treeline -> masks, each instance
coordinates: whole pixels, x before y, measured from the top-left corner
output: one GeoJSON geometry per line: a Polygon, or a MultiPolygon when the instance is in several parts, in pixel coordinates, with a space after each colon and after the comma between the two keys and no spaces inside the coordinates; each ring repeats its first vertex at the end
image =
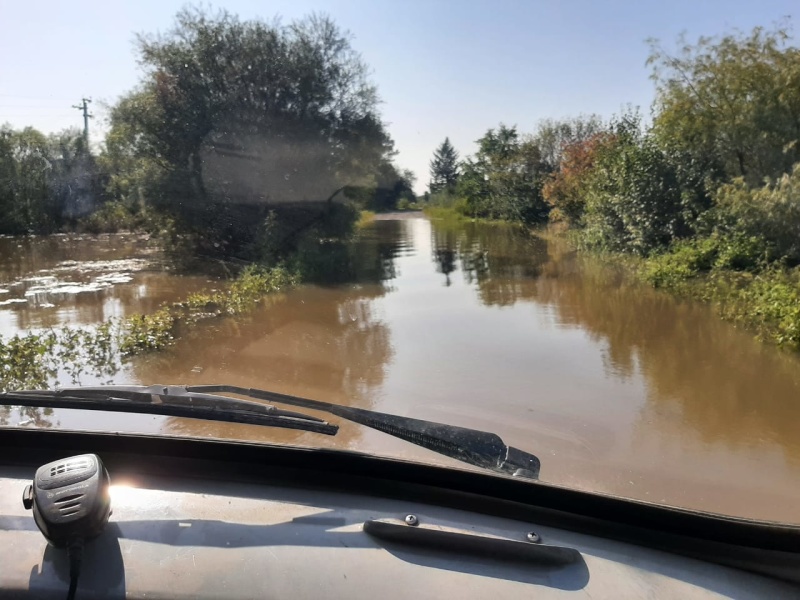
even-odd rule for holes
{"type": "Polygon", "coordinates": [[[454,152],[447,139],[431,162],[431,201],[454,205],[464,215],[539,223],[558,220],[583,230],[586,245],[646,255],[664,248],[676,240],[713,232],[731,234],[741,224],[740,233],[750,235],[754,228],[768,235],[769,252],[798,261],[800,254],[786,244],[791,236],[773,229],[789,215],[767,217],[770,209],[781,210],[761,187],[768,183],[782,190],[779,178],[791,175],[800,158],[800,53],[785,30],[766,31],[757,27],[750,35],[733,34],[719,38],[703,38],[693,46],[681,40],[682,53],[672,56],[652,41],[649,62],[657,89],[652,121],[646,127],[635,109],[605,122],[596,116],[543,121],[532,134],[521,135],[516,128],[500,124],[478,140],[476,154],[455,164],[440,159],[454,152]],[[744,195],[760,195],[759,209],[743,207],[744,195]],[[752,210],[768,211],[757,216],[752,210]]]}
{"type": "Polygon", "coordinates": [[[109,130],[102,149],[95,158],[90,157],[82,137],[72,133],[73,155],[32,129],[17,132],[5,127],[0,150],[2,232],[48,231],[68,224],[71,218],[86,215],[87,206],[70,209],[69,201],[58,195],[64,186],[63,173],[79,173],[89,181],[79,189],[105,212],[100,215],[111,221],[144,210],[163,216],[201,254],[275,262],[296,253],[304,243],[347,236],[361,208],[392,210],[402,198],[413,199],[413,175],[394,166],[394,146],[378,113],[378,97],[364,61],[352,47],[349,36],[327,17],[315,15],[286,25],[258,20],[243,20],[225,11],[211,13],[188,7],[177,14],[173,28],[161,35],[141,35],[136,38],[136,57],[143,71],[139,85],[110,107],[109,130]],[[71,166],[77,156],[82,168],[71,166]]]}
{"type": "Polygon", "coordinates": [[[519,221],[529,224],[553,222],[569,225],[584,248],[645,256],[643,274],[652,284],[686,291],[685,282],[709,272],[693,293],[716,302],[725,315],[751,324],[776,341],[800,347],[800,277],[795,267],[800,263],[800,53],[786,29],[756,30],[700,40],[693,44],[679,39],[679,53],[670,54],[652,40],[649,62],[657,91],[650,123],[646,124],[634,109],[605,122],[595,116],[541,123],[533,133],[522,136],[516,128],[503,125],[484,134],[474,155],[463,161],[441,161],[441,156],[452,155],[448,141],[439,148],[431,164],[430,203],[449,206],[466,216],[519,221]]]}
{"type": "Polygon", "coordinates": [[[18,131],[6,125],[0,127],[0,234],[18,234],[55,231],[87,212],[101,189],[93,158],[88,153],[84,136],[75,130],[68,130],[58,134],[46,135],[30,127],[18,131]]]}

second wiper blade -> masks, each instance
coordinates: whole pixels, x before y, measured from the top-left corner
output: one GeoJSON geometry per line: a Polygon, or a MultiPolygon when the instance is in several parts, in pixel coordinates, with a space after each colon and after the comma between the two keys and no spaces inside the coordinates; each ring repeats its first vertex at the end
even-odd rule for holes
{"type": "Polygon", "coordinates": [[[335,436],[338,431],[338,426],[312,416],[296,412],[283,410],[260,402],[250,402],[222,396],[188,392],[185,386],[107,386],[103,387],[69,388],[57,390],[26,390],[0,393],[0,405],[60,408],[135,413],[187,418],[294,429],[335,436]]]}
{"type": "Polygon", "coordinates": [[[276,402],[326,412],[385,433],[463,462],[495,471],[531,479],[537,479],[540,471],[540,461],[535,455],[506,444],[499,436],[494,433],[352,407],[251,388],[245,388],[228,385],[192,385],[185,388],[188,392],[201,393],[229,393],[272,402],[276,402]]]}

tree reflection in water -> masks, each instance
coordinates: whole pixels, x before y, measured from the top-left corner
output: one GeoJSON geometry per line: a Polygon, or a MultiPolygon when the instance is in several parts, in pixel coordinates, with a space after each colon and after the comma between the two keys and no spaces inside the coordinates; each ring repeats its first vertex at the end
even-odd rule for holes
{"type": "MultiPolygon", "coordinates": [[[[349,276],[347,282],[334,285],[308,285],[284,294],[269,297],[263,307],[247,316],[215,322],[187,334],[169,352],[137,360],[134,364],[134,378],[143,383],[187,382],[192,383],[224,382],[247,387],[255,387],[371,409],[375,392],[383,381],[385,369],[393,357],[389,327],[374,311],[374,301],[391,289],[391,280],[396,276],[395,259],[409,244],[403,224],[395,221],[381,221],[361,234],[358,240],[336,258],[349,276]]],[[[278,442],[317,445],[326,443],[318,435],[286,430],[274,430],[170,418],[164,429],[172,434],[266,439],[278,442]]],[[[336,446],[353,446],[360,433],[358,427],[344,425],[335,441],[336,446]]]]}
{"type": "Polygon", "coordinates": [[[627,279],[622,272],[599,259],[575,253],[563,240],[529,234],[513,227],[475,223],[447,224],[433,222],[434,261],[438,271],[443,271],[441,257],[455,254],[466,281],[472,285],[484,306],[506,306],[528,301],[551,308],[556,326],[580,329],[605,346],[604,362],[607,375],[625,380],[639,374],[646,382],[647,404],[639,419],[644,436],[652,414],[679,408],[681,422],[694,430],[706,443],[719,442],[736,447],[767,439],[778,444],[789,460],[800,464],[800,439],[795,432],[800,417],[800,357],[756,342],[751,336],[718,319],[709,307],[674,297],[627,279]]]}

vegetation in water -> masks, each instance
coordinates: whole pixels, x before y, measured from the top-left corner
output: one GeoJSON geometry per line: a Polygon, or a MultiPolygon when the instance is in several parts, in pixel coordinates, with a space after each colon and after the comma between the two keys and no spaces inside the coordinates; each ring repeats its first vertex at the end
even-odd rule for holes
{"type": "MultiPolygon", "coordinates": [[[[75,129],[48,137],[32,128],[0,127],[0,233],[22,234],[74,229],[91,232],[162,229],[160,221],[167,220],[176,236],[167,236],[208,257],[260,260],[266,244],[277,251],[270,264],[293,252],[310,212],[327,219],[331,201],[377,211],[394,210],[399,202],[414,203],[414,175],[394,164],[394,145],[381,118],[377,91],[364,61],[351,44],[351,37],[326,16],[314,15],[286,24],[258,19],[243,20],[228,12],[187,7],[177,13],[173,28],[162,35],[137,35],[134,49],[143,74],[136,87],[109,108],[109,131],[100,152],[92,153],[83,135],[75,129]],[[286,240],[262,240],[266,227],[278,220],[294,233],[286,240]]],[[[342,228],[336,235],[345,236],[357,219],[358,210],[345,210],[350,220],[334,219],[342,228]]]]}
{"type": "Polygon", "coordinates": [[[570,235],[583,249],[612,254],[653,286],[713,303],[722,317],[754,329],[762,338],[800,350],[800,276],[800,50],[792,44],[788,29],[778,28],[699,39],[694,45],[681,38],[677,55],[669,53],[658,41],[652,40],[650,62],[656,87],[652,124],[645,127],[636,109],[605,122],[595,117],[543,122],[531,135],[502,124],[477,141],[477,152],[457,165],[455,182],[445,178],[441,147],[432,160],[428,214],[438,218],[487,217],[531,224],[547,222],[572,229],[570,235]]]}
{"type": "Polygon", "coordinates": [[[291,287],[297,283],[297,277],[281,267],[270,269],[254,266],[246,268],[225,290],[192,293],[183,301],[163,306],[155,312],[148,315],[134,315],[125,320],[121,325],[119,333],[119,351],[124,356],[130,356],[150,351],[160,350],[172,344],[182,330],[208,318],[239,315],[254,308],[266,295],[291,287]]]}
{"type": "Polygon", "coordinates": [[[253,266],[247,268],[224,289],[191,294],[184,301],[167,304],[149,315],[134,315],[126,319],[108,321],[94,328],[77,328],[65,327],[40,333],[30,333],[5,339],[0,336],[0,391],[31,388],[46,388],[65,378],[72,383],[79,383],[82,376],[89,375],[96,379],[108,380],[121,369],[123,359],[149,352],[162,350],[172,345],[178,337],[200,321],[216,317],[241,315],[254,308],[267,295],[297,284],[297,276],[282,268],[267,269],[253,266]]]}
{"type": "MultiPolygon", "coordinates": [[[[692,281],[704,291],[693,294],[726,307],[721,313],[765,333],[773,323],[781,333],[763,335],[792,346],[791,310],[767,308],[792,301],[800,250],[800,52],[786,27],[679,41],[675,52],[652,39],[649,62],[656,93],[649,125],[634,108],[606,121],[595,115],[542,120],[530,132],[502,122],[483,133],[471,155],[461,157],[447,137],[435,150],[430,165],[430,187],[423,200],[413,195],[414,175],[394,164],[394,145],[380,116],[377,91],[349,37],[329,17],[312,16],[286,25],[187,8],[177,14],[173,30],[159,36],[139,35],[135,45],[143,76],[137,86],[110,108],[109,130],[102,151],[93,156],[84,138],[75,130],[47,137],[31,128],[0,127],[0,233],[48,232],[70,227],[92,232],[139,228],[160,232],[165,243],[203,257],[287,266],[307,278],[331,281],[340,277],[330,271],[347,267],[346,239],[356,231],[362,211],[411,210],[422,205],[432,216],[511,221],[528,225],[552,223],[571,228],[583,249],[641,257],[643,278],[657,287],[680,292],[692,281]]],[[[131,320],[126,348],[162,348],[186,319],[171,308],[131,320]]]]}
{"type": "Polygon", "coordinates": [[[362,228],[368,225],[374,221],[376,213],[374,211],[366,210],[361,210],[359,216],[358,220],[356,223],[356,228],[362,228]]]}

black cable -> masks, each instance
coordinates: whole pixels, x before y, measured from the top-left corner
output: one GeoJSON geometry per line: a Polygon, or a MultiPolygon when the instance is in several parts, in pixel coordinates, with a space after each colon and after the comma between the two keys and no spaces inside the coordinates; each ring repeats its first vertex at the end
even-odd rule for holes
{"type": "Polygon", "coordinates": [[[74,600],[76,592],[83,554],[84,540],[80,538],[68,544],[68,553],[70,569],[70,583],[67,596],[67,600],[74,600]]]}

